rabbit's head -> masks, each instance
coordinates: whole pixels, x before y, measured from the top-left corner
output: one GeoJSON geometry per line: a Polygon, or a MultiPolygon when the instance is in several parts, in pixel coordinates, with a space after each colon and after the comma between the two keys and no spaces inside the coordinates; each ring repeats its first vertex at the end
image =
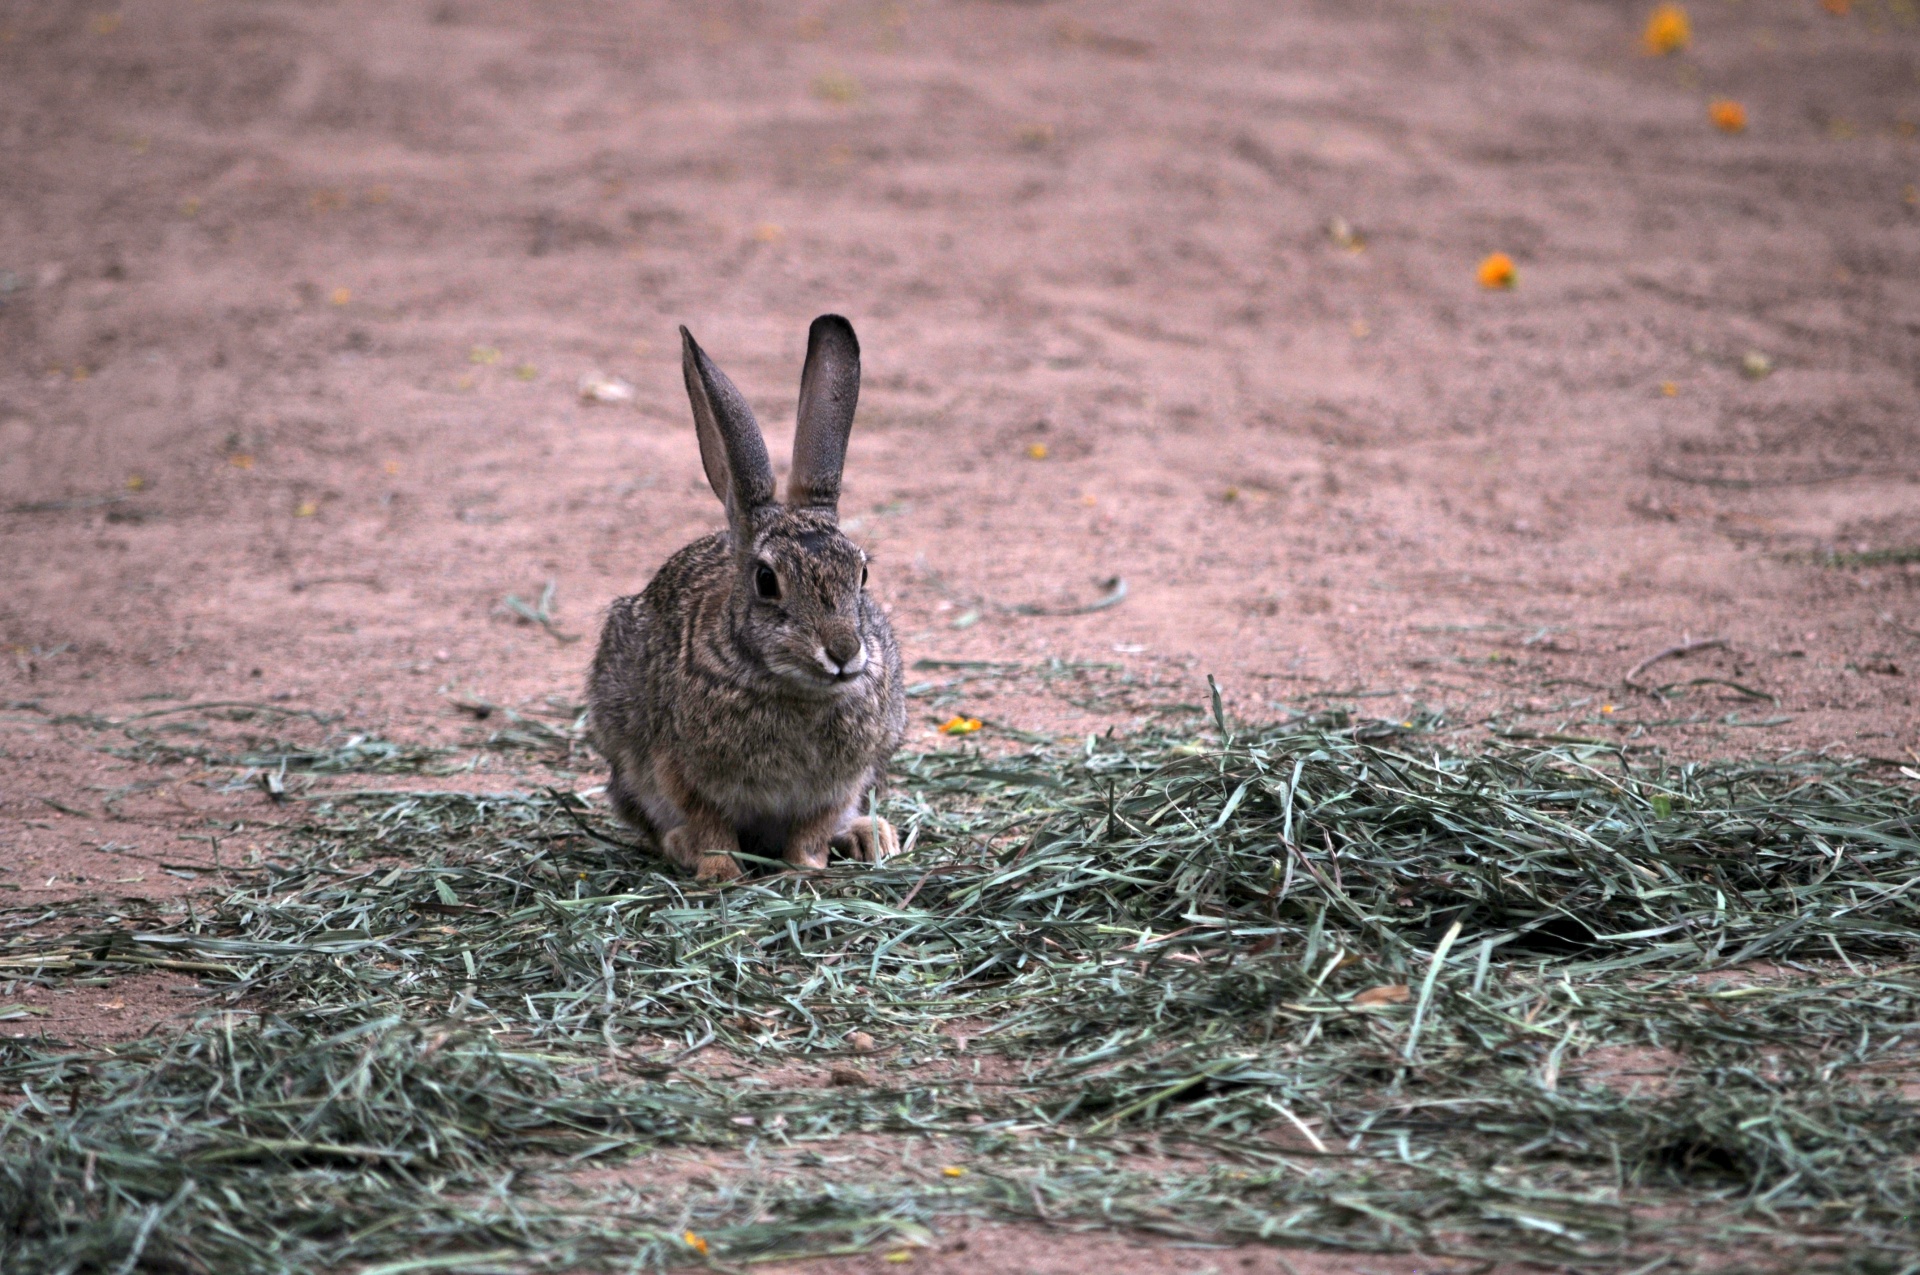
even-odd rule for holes
{"type": "Polygon", "coordinates": [[[868,556],[839,530],[837,512],[841,476],[859,388],[859,345],[849,322],[837,315],[824,315],[812,323],[802,381],[787,502],[779,503],[762,433],[746,400],[683,326],[683,369],[696,423],[702,460],[709,482],[726,507],[731,543],[728,626],[737,654],[760,663],[791,690],[806,695],[844,695],[861,687],[871,675],[873,651],[868,639],[873,606],[865,596],[868,556]]]}

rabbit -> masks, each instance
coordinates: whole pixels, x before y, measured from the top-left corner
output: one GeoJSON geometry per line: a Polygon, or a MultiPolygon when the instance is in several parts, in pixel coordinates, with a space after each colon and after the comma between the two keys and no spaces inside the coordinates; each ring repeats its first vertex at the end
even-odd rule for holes
{"type": "Polygon", "coordinates": [[[588,679],[588,736],[612,767],[607,792],[619,817],[656,838],[668,858],[703,881],[740,877],[736,851],[775,857],[798,869],[825,868],[830,848],[874,864],[898,850],[896,830],[868,808],[904,735],[906,715],[901,656],[888,622],[867,591],[868,556],[838,529],[841,476],[859,389],[859,344],[848,320],[828,313],[810,325],[786,504],[779,504],[762,433],[744,397],[682,326],[683,369],[707,480],[726,508],[727,528],[688,544],[666,561],[642,592],[611,604],[588,679]]]}

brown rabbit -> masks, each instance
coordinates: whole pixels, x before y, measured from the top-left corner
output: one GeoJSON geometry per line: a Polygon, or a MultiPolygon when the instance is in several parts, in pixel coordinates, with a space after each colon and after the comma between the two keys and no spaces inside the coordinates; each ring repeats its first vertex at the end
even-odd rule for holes
{"type": "Polygon", "coordinates": [[[588,696],[590,738],[611,764],[609,793],[616,812],[628,823],[657,835],[667,856],[702,879],[730,879],[742,873],[733,855],[742,849],[802,868],[825,867],[830,847],[874,863],[898,849],[894,828],[867,808],[905,731],[901,658],[889,624],[867,592],[867,555],[838,529],[836,504],[859,388],[859,346],[848,321],[824,314],[810,328],[787,501],[780,505],[760,428],[743,396],[682,327],[683,367],[706,476],[726,508],[728,528],[689,544],[666,561],[642,593],[612,603],[590,674],[588,696]]]}

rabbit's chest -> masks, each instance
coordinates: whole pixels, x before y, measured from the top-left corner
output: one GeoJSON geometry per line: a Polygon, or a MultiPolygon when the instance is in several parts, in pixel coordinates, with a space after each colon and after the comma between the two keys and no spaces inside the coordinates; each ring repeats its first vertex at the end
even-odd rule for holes
{"type": "Polygon", "coordinates": [[[872,774],[877,742],[863,715],[823,711],[797,718],[790,705],[742,715],[722,737],[712,739],[700,766],[707,797],[741,820],[790,819],[815,814],[827,806],[847,803],[872,774]]]}

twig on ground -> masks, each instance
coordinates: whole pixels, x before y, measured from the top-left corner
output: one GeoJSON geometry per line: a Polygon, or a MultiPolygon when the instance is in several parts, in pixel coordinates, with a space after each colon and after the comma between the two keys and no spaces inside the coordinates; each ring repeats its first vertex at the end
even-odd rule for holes
{"type": "Polygon", "coordinates": [[[9,507],[6,512],[12,514],[55,512],[95,508],[123,502],[127,497],[121,494],[110,494],[61,500],[55,500],[19,503],[9,507]]]}
{"type": "Polygon", "coordinates": [[[1128,596],[1128,586],[1123,577],[1113,576],[1102,582],[1103,595],[1094,602],[1083,605],[1052,607],[1035,604],[1018,604],[1001,608],[1011,614],[1041,617],[1062,617],[1092,613],[1116,606],[1128,596]]]}
{"type": "Polygon", "coordinates": [[[1723,637],[1684,642],[1666,648],[1643,660],[1626,673],[1622,680],[1625,685],[1634,689],[1645,690],[1637,681],[1638,675],[1653,665],[1666,659],[1683,657],[1702,650],[1727,647],[1728,643],[1723,637]]]}

